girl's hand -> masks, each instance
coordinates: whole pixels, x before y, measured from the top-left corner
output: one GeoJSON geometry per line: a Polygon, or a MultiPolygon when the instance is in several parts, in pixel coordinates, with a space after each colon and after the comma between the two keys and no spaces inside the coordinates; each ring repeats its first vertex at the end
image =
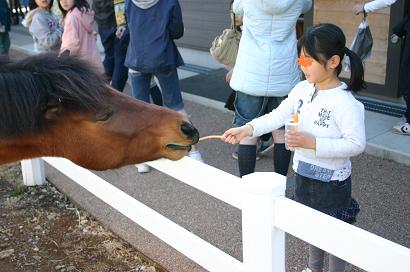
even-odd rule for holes
{"type": "Polygon", "coordinates": [[[222,141],[223,140],[228,143],[232,144],[236,144],[246,137],[248,137],[252,136],[253,132],[253,128],[251,125],[247,124],[245,125],[240,127],[234,128],[232,128],[226,131],[223,135],[222,141]]]}
{"type": "Polygon", "coordinates": [[[286,135],[285,136],[286,141],[289,147],[294,147],[292,148],[298,147],[315,150],[316,148],[316,138],[313,136],[305,132],[297,131],[288,131],[286,135]]]}

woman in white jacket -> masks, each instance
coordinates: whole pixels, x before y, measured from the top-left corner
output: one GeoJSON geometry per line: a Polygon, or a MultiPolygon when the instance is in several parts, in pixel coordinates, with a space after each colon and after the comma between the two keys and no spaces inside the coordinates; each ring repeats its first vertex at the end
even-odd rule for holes
{"type": "MultiPolygon", "coordinates": [[[[233,12],[243,16],[243,30],[237,58],[230,85],[236,91],[234,125],[241,126],[254,119],[276,108],[283,99],[300,80],[300,71],[297,65],[297,54],[296,23],[300,15],[308,11],[312,4],[311,0],[235,0],[233,4],[233,12]]],[[[241,140],[238,149],[238,160],[240,176],[254,172],[256,159],[256,146],[257,138],[246,138],[241,140]]],[[[284,129],[273,132],[274,144],[274,163],[275,171],[283,175],[287,174],[291,153],[285,149],[284,140],[284,129]]]]}
{"type": "Polygon", "coordinates": [[[374,12],[378,10],[386,8],[390,6],[396,2],[398,0],[375,0],[364,4],[356,4],[353,8],[353,12],[357,15],[361,13],[367,13],[374,12]]]}

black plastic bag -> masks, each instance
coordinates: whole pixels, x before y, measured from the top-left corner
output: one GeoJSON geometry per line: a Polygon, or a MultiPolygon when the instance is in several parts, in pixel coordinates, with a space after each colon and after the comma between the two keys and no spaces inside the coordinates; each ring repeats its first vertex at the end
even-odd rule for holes
{"type": "MultiPolygon", "coordinates": [[[[370,57],[373,44],[373,40],[372,36],[366,17],[364,17],[364,18],[360,24],[357,32],[350,47],[350,50],[354,51],[360,58],[363,62],[370,57]]],[[[345,65],[345,69],[346,71],[350,71],[350,61],[348,57],[345,57],[344,61],[345,65]]]]}

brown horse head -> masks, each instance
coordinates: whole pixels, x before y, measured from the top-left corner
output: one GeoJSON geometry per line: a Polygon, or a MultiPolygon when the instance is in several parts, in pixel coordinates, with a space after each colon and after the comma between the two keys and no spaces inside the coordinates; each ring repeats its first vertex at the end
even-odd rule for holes
{"type": "Polygon", "coordinates": [[[139,101],[116,91],[106,85],[104,79],[87,63],[72,57],[61,57],[47,54],[32,57],[16,62],[0,63],[0,144],[0,164],[33,157],[48,156],[65,157],[84,167],[97,170],[109,169],[160,158],[175,160],[182,158],[198,140],[198,132],[185,116],[177,112],[139,101]]]}

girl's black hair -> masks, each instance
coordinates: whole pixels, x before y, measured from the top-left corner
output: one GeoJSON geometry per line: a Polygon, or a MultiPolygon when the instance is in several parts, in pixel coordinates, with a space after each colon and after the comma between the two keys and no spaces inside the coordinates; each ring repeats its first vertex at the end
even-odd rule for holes
{"type": "Polygon", "coordinates": [[[345,54],[350,58],[351,73],[350,80],[347,87],[352,91],[357,92],[367,87],[364,81],[364,68],[361,60],[357,54],[346,47],[346,39],[342,30],[337,26],[333,24],[318,24],[306,31],[299,40],[298,45],[299,54],[302,49],[311,57],[320,63],[325,64],[332,56],[337,55],[340,57],[340,63],[336,70],[338,76],[342,69],[342,61],[345,54]]]}
{"type": "Polygon", "coordinates": [[[90,7],[87,1],[85,0],[74,0],[74,3],[73,7],[69,10],[68,11],[64,10],[60,3],[60,1],[58,1],[59,8],[61,11],[63,15],[63,17],[64,19],[67,13],[75,8],[78,8],[82,13],[84,12],[88,12],[90,9],[90,7]]]}
{"type": "MultiPolygon", "coordinates": [[[[28,5],[30,9],[31,10],[32,10],[38,7],[37,2],[36,4],[35,0],[29,0],[29,5],[28,5]]],[[[53,0],[50,0],[49,7],[50,12],[53,5],[53,0]]]]}

